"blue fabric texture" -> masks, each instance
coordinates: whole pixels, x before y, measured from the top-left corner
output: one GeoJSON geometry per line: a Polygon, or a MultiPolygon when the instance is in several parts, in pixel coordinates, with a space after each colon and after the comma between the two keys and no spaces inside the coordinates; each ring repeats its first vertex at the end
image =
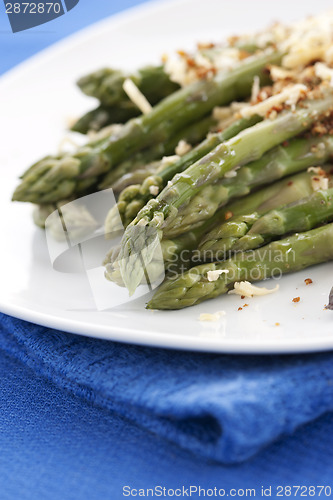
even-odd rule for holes
{"type": "Polygon", "coordinates": [[[200,456],[229,464],[243,461],[280,437],[294,432],[299,426],[316,418],[333,409],[333,357],[332,353],[298,356],[227,356],[179,352],[126,345],[76,336],[34,325],[2,315],[1,326],[0,348],[28,364],[36,372],[77,395],[118,414],[200,456]]]}
{"type": "MultiPolygon", "coordinates": [[[[157,484],[169,488],[200,486],[204,488],[224,488],[228,497],[230,488],[255,488],[257,497],[261,498],[261,487],[272,487],[272,498],[277,498],[278,486],[301,485],[307,487],[315,485],[332,485],[333,453],[332,412],[297,431],[293,435],[270,446],[251,459],[239,465],[227,466],[197,457],[151,432],[145,430],[114,413],[75,396],[68,390],[61,389],[20,362],[0,351],[0,500],[119,500],[123,498],[123,486],[128,485],[132,488],[154,488],[157,484]]],[[[206,498],[196,492],[191,498],[206,498]]]]}

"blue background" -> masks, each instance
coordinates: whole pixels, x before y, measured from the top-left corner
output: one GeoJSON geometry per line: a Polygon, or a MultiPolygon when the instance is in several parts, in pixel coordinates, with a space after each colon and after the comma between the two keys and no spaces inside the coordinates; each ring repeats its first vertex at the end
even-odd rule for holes
{"type": "MultiPolygon", "coordinates": [[[[259,497],[261,486],[294,485],[333,485],[333,415],[328,414],[313,423],[300,429],[291,437],[276,443],[242,465],[226,466],[198,458],[170,443],[107,410],[98,407],[57,387],[45,378],[40,377],[28,367],[0,351],[0,500],[51,499],[122,499],[122,486],[128,485],[138,488],[160,485],[170,488],[193,485],[209,488],[256,488],[259,497]]],[[[140,3],[136,0],[81,0],[72,11],[48,24],[31,30],[13,35],[2,3],[0,3],[0,74],[49,45],[98,20],[124,9],[140,3]]]]}

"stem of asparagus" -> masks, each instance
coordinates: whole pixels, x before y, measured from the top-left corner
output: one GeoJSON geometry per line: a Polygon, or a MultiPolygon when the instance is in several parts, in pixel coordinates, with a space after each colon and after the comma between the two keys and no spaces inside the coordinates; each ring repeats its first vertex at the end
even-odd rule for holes
{"type": "MultiPolygon", "coordinates": [[[[204,223],[210,213],[214,213],[220,206],[227,204],[230,199],[244,196],[256,188],[305,169],[314,165],[323,165],[333,154],[333,139],[331,135],[320,137],[298,138],[291,141],[286,145],[280,145],[265,153],[260,159],[250,163],[234,172],[235,177],[225,178],[213,184],[203,188],[191,201],[188,207],[183,207],[178,218],[174,221],[171,231],[171,235],[193,228],[193,221],[197,225],[204,223]],[[209,210],[202,210],[209,205],[209,210]]],[[[166,233],[170,236],[170,230],[166,233]]]]}
{"type": "Polygon", "coordinates": [[[173,155],[175,154],[175,150],[180,140],[185,140],[189,145],[194,145],[202,141],[206,136],[212,127],[216,124],[216,120],[210,115],[197,122],[191,124],[176,134],[166,141],[153,146],[137,153],[131,158],[121,163],[107,174],[99,185],[98,187],[100,190],[105,189],[112,188],[115,182],[123,176],[139,167],[143,167],[154,160],[162,158],[164,156],[173,155]]]}
{"type": "MultiPolygon", "coordinates": [[[[221,245],[220,228],[232,230],[236,216],[256,211],[257,215],[262,213],[312,194],[313,190],[311,179],[313,174],[304,172],[268,186],[250,195],[247,194],[253,189],[275,180],[289,176],[310,166],[325,163],[333,153],[333,137],[329,136],[308,139],[304,138],[292,140],[287,146],[279,146],[268,152],[259,160],[240,168],[237,172],[237,176],[227,179],[222,179],[220,188],[220,196],[221,204],[227,204],[231,198],[243,197],[238,201],[218,210],[213,217],[207,220],[200,226],[172,239],[162,239],[161,244],[166,270],[174,273],[176,269],[189,267],[187,263],[192,262],[192,251],[198,249],[197,255],[202,261],[213,260],[224,254],[223,250],[228,238],[229,245],[235,242],[235,234],[224,235],[225,239],[221,245]],[[234,217],[231,221],[225,222],[226,218],[232,213],[234,217]],[[186,263],[183,256],[185,250],[186,263]],[[223,185],[226,191],[221,191],[223,185]]],[[[117,265],[108,257],[105,261],[106,265],[111,264],[107,268],[106,275],[111,282],[114,278],[117,283],[121,283],[121,274],[117,265]]],[[[252,217],[247,216],[247,225],[252,217]]],[[[330,173],[331,167],[327,167],[326,171],[330,173]]],[[[244,215],[240,221],[244,222],[244,215]]]]}
{"type": "MultiPolygon", "coordinates": [[[[312,182],[313,173],[309,172],[304,172],[268,186],[253,194],[228,206],[225,212],[234,217],[226,221],[221,218],[219,222],[211,231],[207,232],[198,245],[199,250],[203,261],[224,257],[228,252],[240,249],[245,250],[248,248],[238,247],[238,245],[246,245],[246,240],[250,245],[251,238],[245,236],[261,217],[268,212],[273,214],[277,209],[299,201],[314,194],[312,182]]],[[[256,238],[252,238],[252,244],[254,245],[257,240],[259,246],[265,242],[265,240],[260,243],[260,239],[257,234],[256,238]]],[[[299,231],[312,228],[305,225],[304,229],[300,226],[299,231]]],[[[333,167],[326,167],[327,176],[333,167]]],[[[257,248],[255,246],[249,248],[257,248]]]]}
{"type": "Polygon", "coordinates": [[[310,230],[316,227],[320,224],[329,222],[333,220],[333,189],[319,191],[307,197],[279,209],[271,211],[259,218],[250,228],[247,234],[240,238],[232,247],[231,251],[244,251],[257,248],[271,241],[277,237],[290,233],[300,232],[310,230]]]}
{"type": "Polygon", "coordinates": [[[117,205],[111,209],[106,219],[106,232],[109,232],[114,223],[114,219],[118,220],[120,214],[124,227],[128,226],[136,216],[141,208],[151,199],[155,197],[151,193],[155,189],[160,192],[174,176],[175,174],[180,173],[207,154],[224,141],[233,137],[245,129],[261,121],[260,117],[256,115],[248,119],[240,119],[223,131],[218,133],[212,134],[196,147],[183,156],[178,160],[159,171],[157,174],[147,177],[141,185],[132,185],[127,187],[120,195],[117,205]]]}
{"type": "Polygon", "coordinates": [[[105,68],[85,76],[80,79],[77,83],[82,92],[87,95],[97,98],[102,105],[109,106],[119,105],[119,103],[130,102],[128,97],[123,88],[123,84],[126,78],[130,78],[145,96],[152,105],[154,105],[161,100],[179,89],[179,85],[171,80],[165,71],[163,66],[149,66],[139,69],[137,73],[129,75],[124,73],[123,71],[105,68]]]}
{"type": "Polygon", "coordinates": [[[235,282],[244,281],[252,282],[287,273],[298,271],[314,265],[328,261],[333,259],[333,224],[329,224],[307,232],[296,234],[285,239],[273,242],[252,252],[241,252],[225,262],[206,264],[195,267],[175,279],[164,282],[147,305],[149,309],[180,309],[198,304],[203,301],[213,298],[226,293],[232,288],[235,282]],[[207,272],[217,270],[224,271],[216,281],[208,281],[207,272]]]}
{"type": "Polygon", "coordinates": [[[267,51],[258,55],[250,57],[228,72],[220,72],[210,80],[200,80],[175,92],[155,106],[151,112],[129,121],[118,134],[113,135],[99,144],[82,148],[72,157],[58,158],[47,158],[36,164],[23,175],[21,183],[16,190],[13,196],[13,200],[20,201],[29,201],[35,203],[51,203],[74,194],[79,194],[84,189],[97,183],[100,175],[105,174],[122,161],[139,151],[156,143],[165,141],[194,121],[198,121],[212,110],[215,106],[227,104],[233,100],[245,97],[250,93],[254,76],[259,75],[264,79],[268,78],[263,69],[269,64],[275,64],[280,62],[282,54],[272,51],[267,51]]]}
{"type": "Polygon", "coordinates": [[[127,121],[140,115],[140,111],[131,101],[117,106],[110,107],[101,105],[83,115],[71,128],[71,130],[82,134],[86,134],[90,131],[94,131],[96,132],[109,125],[128,122],[127,121]]]}
{"type": "MultiPolygon", "coordinates": [[[[100,184],[100,189],[106,189],[111,186],[116,193],[125,188],[126,183],[132,185],[132,181],[141,176],[147,177],[152,170],[156,171],[161,162],[151,163],[152,159],[173,153],[180,140],[183,139],[190,144],[195,144],[199,142],[206,136],[209,130],[217,123],[211,115],[198,122],[191,125],[185,129],[182,133],[178,134],[165,144],[158,144],[154,147],[138,153],[132,158],[121,164],[109,173],[105,181],[105,185],[100,184]]],[[[53,212],[56,208],[56,204],[36,205],[33,215],[35,224],[41,228],[45,228],[45,220],[49,214],[53,212]]]]}
{"type": "MultiPolygon", "coordinates": [[[[181,174],[177,174],[170,183],[156,199],[150,201],[140,212],[132,224],[127,227],[122,242],[122,246],[119,256],[124,281],[131,294],[141,281],[143,271],[140,254],[144,253],[144,262],[149,263],[151,259],[149,248],[154,238],[162,239],[163,233],[165,237],[182,233],[184,228],[178,225],[176,233],[173,229],[174,224],[181,218],[181,207],[189,207],[191,201],[202,189],[223,177],[225,173],[236,167],[258,159],[270,149],[304,131],[323,113],[329,112],[333,105],[333,94],[330,90],[323,93],[322,97],[317,99],[306,99],[294,112],[284,111],[274,120],[265,120],[245,130],[233,138],[217,147],[210,153],[187,169],[181,174]],[[155,234],[146,230],[150,227],[155,229],[155,234]],[[131,257],[131,265],[128,265],[128,257],[131,257]],[[148,240],[143,234],[149,235],[148,240]]],[[[214,215],[203,199],[202,212],[207,213],[207,218],[214,215]]],[[[197,223],[194,217],[192,224],[197,223]]]]}

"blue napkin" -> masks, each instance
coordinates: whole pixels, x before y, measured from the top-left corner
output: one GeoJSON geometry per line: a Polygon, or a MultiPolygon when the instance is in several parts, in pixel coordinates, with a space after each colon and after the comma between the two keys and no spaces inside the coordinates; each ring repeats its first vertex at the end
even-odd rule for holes
{"type": "Polygon", "coordinates": [[[244,461],[281,436],[293,433],[299,426],[312,420],[333,409],[333,353],[297,356],[233,356],[180,352],[127,345],[77,336],[35,325],[0,314],[0,348],[24,362],[38,373],[78,396],[106,409],[115,411],[122,416],[198,455],[228,464],[244,461]]]}

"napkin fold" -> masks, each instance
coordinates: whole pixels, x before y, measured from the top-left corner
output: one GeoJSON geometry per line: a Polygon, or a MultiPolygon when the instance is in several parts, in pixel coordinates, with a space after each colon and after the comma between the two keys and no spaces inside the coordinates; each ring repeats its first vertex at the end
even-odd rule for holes
{"type": "Polygon", "coordinates": [[[50,329],[0,314],[0,348],[28,365],[38,373],[78,396],[120,415],[198,455],[228,464],[241,462],[251,457],[261,449],[281,437],[292,433],[301,425],[311,421],[325,413],[333,410],[333,354],[329,353],[295,356],[239,356],[182,352],[129,345],[82,337],[50,329]]]}

